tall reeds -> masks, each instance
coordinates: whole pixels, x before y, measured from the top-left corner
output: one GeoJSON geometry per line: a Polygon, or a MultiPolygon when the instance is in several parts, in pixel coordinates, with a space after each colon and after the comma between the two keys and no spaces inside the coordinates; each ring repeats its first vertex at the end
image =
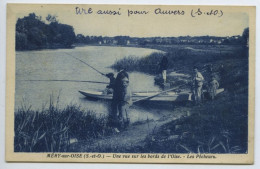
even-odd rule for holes
{"type": "Polygon", "coordinates": [[[111,67],[119,71],[120,70],[124,69],[130,72],[133,71],[138,71],[147,73],[152,74],[156,74],[158,71],[158,66],[160,59],[164,54],[162,53],[157,53],[155,52],[150,55],[146,57],[140,58],[132,56],[128,56],[120,60],[117,60],[111,67]]]}
{"type": "Polygon", "coordinates": [[[195,65],[201,68],[206,64],[210,62],[215,62],[223,60],[234,59],[247,59],[248,55],[248,51],[241,46],[237,46],[221,45],[217,46],[197,45],[185,46],[179,45],[181,46],[149,46],[149,48],[153,48],[155,49],[162,50],[167,53],[160,53],[156,52],[149,55],[145,57],[140,58],[131,56],[127,56],[121,60],[117,60],[111,67],[117,70],[125,69],[128,71],[138,71],[151,74],[158,74],[159,64],[163,56],[166,55],[168,59],[169,63],[169,69],[176,71],[181,71],[184,73],[190,73],[195,65]]]}
{"type": "Polygon", "coordinates": [[[78,106],[74,105],[70,105],[63,109],[59,109],[57,105],[55,106],[51,98],[49,107],[47,109],[37,110],[33,110],[29,107],[22,106],[15,114],[15,127],[14,148],[15,152],[68,152],[69,150],[71,139],[78,140],[84,140],[101,137],[109,133],[109,128],[106,126],[107,122],[105,116],[97,116],[91,111],[87,110],[83,110],[78,106]]]}

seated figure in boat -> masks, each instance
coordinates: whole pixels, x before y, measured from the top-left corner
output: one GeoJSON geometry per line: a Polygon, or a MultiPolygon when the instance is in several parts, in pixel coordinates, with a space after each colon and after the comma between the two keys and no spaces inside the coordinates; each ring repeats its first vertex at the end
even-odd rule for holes
{"type": "Polygon", "coordinates": [[[105,91],[104,89],[103,94],[112,94],[114,89],[115,78],[113,73],[108,73],[107,75],[106,73],[106,78],[107,76],[110,80],[109,85],[107,85],[105,91]]]}
{"type": "Polygon", "coordinates": [[[130,122],[129,115],[129,107],[132,103],[131,92],[129,85],[129,77],[126,71],[123,70],[118,73],[118,74],[115,81],[113,96],[112,103],[112,110],[110,116],[110,121],[112,126],[116,128],[117,132],[119,127],[119,129],[123,129],[127,128],[130,122]]]}
{"type": "Polygon", "coordinates": [[[217,89],[219,88],[219,84],[215,77],[216,76],[211,76],[211,78],[208,84],[208,90],[209,98],[212,100],[215,98],[217,89]]]}

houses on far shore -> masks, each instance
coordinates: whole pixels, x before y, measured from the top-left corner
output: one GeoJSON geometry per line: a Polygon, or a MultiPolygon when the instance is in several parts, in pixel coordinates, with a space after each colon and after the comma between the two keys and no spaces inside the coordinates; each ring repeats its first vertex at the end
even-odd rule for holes
{"type": "Polygon", "coordinates": [[[76,37],[76,43],[90,44],[105,45],[112,45],[135,46],[139,45],[140,46],[150,45],[154,44],[161,45],[185,44],[199,44],[197,45],[208,44],[218,45],[225,44],[242,44],[244,41],[243,37],[239,35],[233,36],[222,37],[208,36],[193,36],[195,37],[190,36],[170,37],[146,37],[138,38],[140,37],[119,36],[112,37],[92,36],[83,36],[82,34],[78,34],[76,37]]]}

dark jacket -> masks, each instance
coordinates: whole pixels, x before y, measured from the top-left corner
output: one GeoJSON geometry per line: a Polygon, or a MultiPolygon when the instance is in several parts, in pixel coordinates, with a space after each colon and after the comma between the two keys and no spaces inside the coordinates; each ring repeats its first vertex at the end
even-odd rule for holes
{"type": "Polygon", "coordinates": [[[129,79],[129,77],[127,73],[127,71],[126,73],[123,69],[123,71],[120,71],[117,75],[116,79],[115,80],[114,88],[113,97],[113,101],[118,102],[123,101],[125,100],[125,96],[127,92],[126,93],[126,89],[123,85],[122,78],[123,80],[126,76],[127,79],[129,79]]]}
{"type": "Polygon", "coordinates": [[[160,72],[164,70],[167,70],[168,68],[168,60],[166,56],[163,56],[163,57],[159,65],[160,66],[159,70],[160,72]]]}

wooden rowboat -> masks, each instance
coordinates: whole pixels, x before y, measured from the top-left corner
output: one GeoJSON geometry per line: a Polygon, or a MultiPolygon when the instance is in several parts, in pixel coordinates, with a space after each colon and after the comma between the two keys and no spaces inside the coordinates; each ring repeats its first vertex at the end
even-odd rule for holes
{"type": "MultiPolygon", "coordinates": [[[[174,92],[167,92],[167,93],[159,95],[148,100],[151,101],[161,101],[165,102],[180,101],[187,101],[191,100],[191,93],[178,93],[178,94],[174,92]]],[[[87,97],[98,99],[111,100],[112,98],[112,94],[103,94],[102,92],[94,91],[79,91],[81,94],[87,97]]],[[[135,101],[146,97],[155,95],[161,92],[148,92],[150,93],[144,92],[138,92],[136,93],[132,93],[132,100],[135,101]]]]}
{"type": "MultiPolygon", "coordinates": [[[[156,102],[161,101],[165,102],[182,101],[187,101],[191,100],[191,93],[180,93],[176,94],[175,92],[167,92],[169,93],[162,94],[158,96],[154,97],[148,100],[150,101],[154,101],[156,102]]],[[[112,100],[112,94],[103,94],[102,92],[94,91],[78,91],[85,96],[90,98],[108,100],[112,100]]],[[[150,93],[144,92],[139,92],[137,93],[132,93],[132,100],[134,101],[142,99],[146,97],[155,95],[160,92],[148,92],[150,93]]]]}
{"type": "MultiPolygon", "coordinates": [[[[193,93],[185,91],[187,92],[177,92],[179,93],[173,92],[169,92],[161,94],[146,101],[153,102],[179,102],[188,101],[192,101],[192,94],[193,93]]],[[[80,91],[78,92],[85,96],[90,98],[108,100],[112,100],[112,94],[104,94],[100,91],[80,91]]],[[[159,92],[134,92],[136,93],[132,93],[132,98],[133,102],[140,99],[158,94],[159,92]]],[[[222,88],[217,90],[217,95],[225,90],[222,88]]]]}

